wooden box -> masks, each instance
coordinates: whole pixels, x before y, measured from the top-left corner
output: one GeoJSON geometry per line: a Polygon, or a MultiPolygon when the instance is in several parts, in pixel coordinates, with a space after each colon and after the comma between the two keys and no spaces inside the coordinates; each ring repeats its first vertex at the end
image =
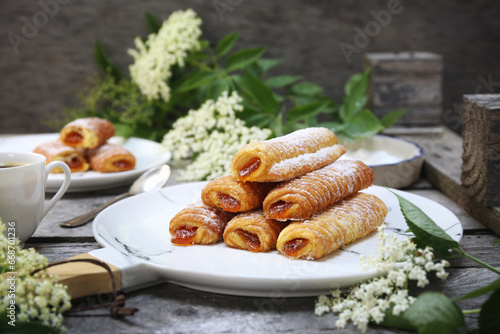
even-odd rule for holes
{"type": "Polygon", "coordinates": [[[375,114],[380,117],[392,110],[407,109],[407,113],[398,121],[397,125],[414,126],[429,126],[441,124],[442,108],[442,77],[443,69],[442,56],[426,52],[401,52],[397,53],[369,53],[364,56],[364,66],[371,69],[371,78],[368,105],[375,114]]]}

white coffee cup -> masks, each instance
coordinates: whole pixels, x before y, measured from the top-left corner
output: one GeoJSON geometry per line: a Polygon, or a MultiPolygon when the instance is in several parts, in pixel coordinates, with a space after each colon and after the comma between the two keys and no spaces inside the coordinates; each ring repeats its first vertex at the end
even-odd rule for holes
{"type": "Polygon", "coordinates": [[[33,234],[40,223],[48,212],[63,195],[66,191],[70,183],[71,176],[71,172],[68,166],[62,161],[55,161],[46,165],[46,157],[40,154],[25,152],[0,152],[0,218],[6,227],[6,231],[4,233],[9,240],[17,237],[23,243],[33,234]],[[47,204],[45,204],[45,190],[49,172],[56,167],[60,167],[64,171],[65,177],[61,186],[57,192],[47,204]]]}

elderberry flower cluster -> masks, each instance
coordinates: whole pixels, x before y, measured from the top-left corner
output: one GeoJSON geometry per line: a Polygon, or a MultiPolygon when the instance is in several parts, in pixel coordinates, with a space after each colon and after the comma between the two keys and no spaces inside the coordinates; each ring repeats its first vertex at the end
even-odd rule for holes
{"type": "Polygon", "coordinates": [[[25,249],[20,248],[18,238],[13,244],[12,239],[7,239],[4,234],[6,228],[0,219],[0,277],[0,310],[7,310],[7,319],[13,327],[17,323],[33,321],[38,321],[46,325],[64,332],[63,321],[63,312],[71,308],[70,297],[66,291],[67,287],[57,282],[57,277],[40,274],[30,275],[33,271],[45,268],[48,262],[46,258],[36,252],[33,248],[25,249]],[[15,254],[15,261],[8,261],[12,259],[11,254],[15,254]]]}
{"type": "Polygon", "coordinates": [[[247,127],[242,119],[237,118],[236,113],[243,110],[241,97],[234,91],[230,96],[226,90],[216,101],[208,100],[197,110],[190,110],[186,116],[178,119],[173,125],[173,129],[165,135],[162,144],[173,153],[173,160],[180,161],[187,158],[195,159],[180,174],[180,180],[188,181],[205,180],[211,180],[229,172],[231,162],[234,155],[241,147],[251,142],[265,140],[271,135],[271,131],[267,129],[261,129],[257,127],[247,127]]]}
{"type": "Polygon", "coordinates": [[[429,284],[427,273],[434,271],[437,277],[444,279],[449,275],[444,268],[450,264],[446,261],[435,262],[433,253],[431,248],[420,249],[408,238],[400,239],[395,235],[390,236],[385,230],[385,224],[379,228],[378,237],[380,241],[379,254],[366,257],[361,256],[362,269],[374,268],[381,272],[387,272],[385,276],[375,278],[352,288],[344,294],[339,288],[333,291],[331,297],[321,295],[316,302],[315,312],[318,316],[331,311],[338,314],[338,319],[335,324],[339,328],[344,328],[350,320],[362,332],[366,331],[369,322],[379,323],[383,321],[387,310],[392,310],[393,315],[398,316],[408,308],[415,299],[409,293],[407,289],[408,281],[412,280],[417,282],[417,286],[424,287],[429,284]]]}
{"type": "Polygon", "coordinates": [[[138,36],[134,41],[137,50],[129,49],[128,52],[134,59],[134,63],[128,67],[132,80],[137,84],[141,92],[151,100],[161,98],[165,101],[170,100],[170,89],[166,81],[172,76],[171,67],[175,65],[182,67],[184,66],[184,60],[188,52],[194,50],[198,50],[200,46],[199,38],[202,34],[200,27],[202,21],[192,9],[184,10],[174,11],[162,25],[159,31],[155,34],[150,34],[145,42],[138,36]]]}

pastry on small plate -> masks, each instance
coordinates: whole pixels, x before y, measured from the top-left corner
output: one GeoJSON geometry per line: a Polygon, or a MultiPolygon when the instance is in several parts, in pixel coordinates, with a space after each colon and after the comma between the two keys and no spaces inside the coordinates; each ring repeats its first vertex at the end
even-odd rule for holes
{"type": "MultiPolygon", "coordinates": [[[[89,168],[89,164],[85,159],[83,150],[71,147],[65,145],[58,139],[56,140],[42,143],[34,149],[34,153],[38,153],[44,155],[46,158],[47,164],[53,161],[62,161],[66,163],[72,172],[86,172],[89,168]]],[[[55,167],[57,168],[52,169],[51,173],[61,173],[64,171],[59,167],[55,167]]]]}
{"type": "Polygon", "coordinates": [[[94,117],[86,118],[77,119],[64,126],[60,133],[61,140],[65,145],[73,147],[78,147],[92,149],[102,145],[115,134],[115,129],[112,123],[105,119],[94,117]]]}
{"type": "Polygon", "coordinates": [[[136,160],[133,154],[123,147],[118,145],[106,144],[94,149],[88,150],[86,154],[92,170],[103,173],[128,171],[135,168],[136,160]]]}

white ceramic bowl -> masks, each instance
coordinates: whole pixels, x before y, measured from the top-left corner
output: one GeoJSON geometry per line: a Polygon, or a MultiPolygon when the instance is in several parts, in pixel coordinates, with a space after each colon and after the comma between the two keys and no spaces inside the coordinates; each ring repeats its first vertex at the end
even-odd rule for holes
{"type": "Polygon", "coordinates": [[[419,179],[424,159],[422,147],[415,143],[405,139],[383,135],[375,135],[375,136],[351,142],[339,140],[340,143],[346,147],[346,154],[341,158],[349,158],[363,161],[374,170],[375,177],[374,184],[399,189],[407,187],[419,179]]]}

